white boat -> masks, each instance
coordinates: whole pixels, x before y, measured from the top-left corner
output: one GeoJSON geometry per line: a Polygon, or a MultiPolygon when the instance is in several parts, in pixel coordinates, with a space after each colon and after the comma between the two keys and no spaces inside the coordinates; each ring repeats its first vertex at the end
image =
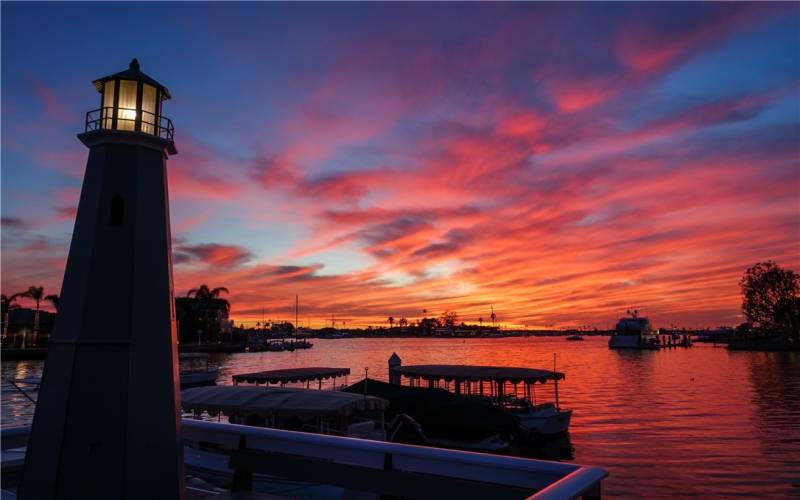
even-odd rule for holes
{"type": "Polygon", "coordinates": [[[653,350],[661,348],[658,335],[653,332],[652,326],[648,318],[638,316],[638,310],[628,311],[629,316],[620,318],[616,326],[614,334],[610,337],[609,344],[609,348],[628,349],[646,349],[653,350]]]}
{"type": "Polygon", "coordinates": [[[179,357],[180,369],[180,383],[181,387],[186,387],[198,385],[205,385],[214,384],[218,378],[219,370],[218,366],[208,363],[208,354],[204,353],[181,353],[179,357]]]}
{"type": "Polygon", "coordinates": [[[181,406],[185,412],[191,412],[197,419],[204,413],[213,416],[222,414],[228,417],[230,423],[235,424],[353,437],[375,440],[386,440],[384,413],[388,401],[377,397],[340,392],[297,388],[249,386],[215,386],[191,388],[181,391],[181,406]]]}
{"type": "Polygon", "coordinates": [[[572,410],[563,410],[558,408],[553,404],[548,403],[534,406],[529,404],[524,406],[518,411],[514,412],[518,417],[520,421],[520,426],[529,436],[542,435],[554,435],[566,433],[568,430],[572,414],[572,410]]]}
{"type": "Polygon", "coordinates": [[[300,340],[296,340],[293,342],[295,350],[296,349],[305,349],[312,348],[314,344],[306,339],[298,339],[300,340]]]}

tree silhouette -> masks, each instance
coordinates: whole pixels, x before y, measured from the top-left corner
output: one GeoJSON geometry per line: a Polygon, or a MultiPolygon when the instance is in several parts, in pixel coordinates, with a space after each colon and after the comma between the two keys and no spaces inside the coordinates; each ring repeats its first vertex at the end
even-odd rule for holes
{"type": "Polygon", "coordinates": [[[758,263],[747,269],[740,282],[743,300],[742,305],[742,311],[750,324],[756,329],[767,334],[783,333],[796,337],[800,337],[800,275],[791,270],[782,268],[773,261],[767,261],[758,263]]]}
{"type": "Polygon", "coordinates": [[[458,316],[455,311],[445,311],[442,316],[442,323],[445,327],[449,327],[451,328],[457,324],[458,316]]]}
{"type": "Polygon", "coordinates": [[[16,300],[21,294],[12,294],[10,297],[3,294],[0,297],[0,309],[2,309],[2,319],[3,323],[2,332],[2,337],[6,338],[8,334],[8,330],[10,311],[21,308],[16,302],[16,300]]]}
{"type": "Polygon", "coordinates": [[[50,302],[54,309],[58,312],[60,300],[60,296],[56,294],[51,294],[44,297],[44,300],[50,302]]]}
{"type": "Polygon", "coordinates": [[[20,294],[20,295],[34,300],[36,305],[35,309],[34,324],[34,336],[38,335],[39,323],[39,319],[40,305],[41,301],[44,297],[44,287],[38,286],[31,286],[28,290],[20,294]]]}
{"type": "Polygon", "coordinates": [[[207,301],[214,299],[221,301],[225,304],[228,310],[230,310],[230,305],[229,301],[221,297],[221,293],[229,294],[229,290],[225,287],[218,287],[211,289],[205,284],[202,284],[197,288],[190,289],[187,293],[187,297],[193,297],[200,301],[207,301]]]}
{"type": "Polygon", "coordinates": [[[394,317],[390,316],[387,320],[390,326],[390,330],[392,328],[395,321],[394,317]]]}
{"type": "Polygon", "coordinates": [[[186,325],[185,332],[193,334],[198,331],[214,336],[218,334],[217,325],[221,317],[220,310],[224,308],[227,313],[231,310],[231,303],[226,299],[221,297],[221,294],[229,294],[229,290],[225,287],[210,288],[206,283],[188,291],[186,297],[175,301],[181,304],[179,316],[186,325]]]}

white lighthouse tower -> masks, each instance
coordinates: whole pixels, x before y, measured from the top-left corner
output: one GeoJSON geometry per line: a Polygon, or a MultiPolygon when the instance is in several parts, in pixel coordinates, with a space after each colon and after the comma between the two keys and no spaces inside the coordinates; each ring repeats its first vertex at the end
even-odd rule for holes
{"type": "Polygon", "coordinates": [[[26,499],[78,498],[86,499],[133,498],[182,498],[184,494],[177,357],[166,162],[169,154],[176,154],[172,123],[162,115],[162,102],[171,97],[168,89],[142,72],[135,58],[127,70],[93,81],[101,96],[101,108],[87,113],[85,131],[77,136],[90,150],[61,293],[58,322],[49,347],[27,452],[19,497],[26,499]]]}

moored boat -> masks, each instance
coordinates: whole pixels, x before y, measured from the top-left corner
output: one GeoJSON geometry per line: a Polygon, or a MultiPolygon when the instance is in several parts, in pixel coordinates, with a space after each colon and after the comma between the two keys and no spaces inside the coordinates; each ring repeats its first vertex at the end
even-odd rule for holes
{"type": "Polygon", "coordinates": [[[560,407],[558,396],[558,381],[565,378],[564,374],[554,371],[528,368],[466,365],[419,365],[403,366],[396,363],[391,369],[395,382],[401,385],[403,376],[413,385],[419,386],[423,380],[429,389],[438,388],[452,389],[457,396],[481,399],[518,418],[519,433],[526,438],[562,434],[568,431],[572,411],[560,407]],[[554,383],[555,403],[545,404],[537,403],[535,383],[543,384],[549,381],[554,383]]]}
{"type": "Polygon", "coordinates": [[[306,349],[311,348],[313,347],[313,343],[305,339],[299,339],[301,340],[296,340],[293,342],[295,350],[296,349],[306,349]]]}
{"type": "Polygon", "coordinates": [[[205,353],[182,353],[179,358],[180,368],[180,384],[182,388],[192,386],[214,384],[218,378],[219,372],[218,366],[209,363],[209,356],[205,353]]]}
{"type": "Polygon", "coordinates": [[[282,341],[271,341],[267,343],[266,349],[267,351],[276,352],[284,351],[285,349],[285,343],[282,341]]]}
{"type": "Polygon", "coordinates": [[[297,388],[248,386],[215,386],[185,389],[181,393],[181,406],[185,412],[191,412],[198,419],[204,412],[210,416],[225,415],[234,424],[354,437],[376,440],[386,440],[384,410],[389,403],[385,400],[371,396],[351,394],[339,391],[325,391],[297,388]]]}
{"type": "Polygon", "coordinates": [[[660,348],[660,344],[658,336],[653,331],[652,326],[648,318],[639,316],[637,310],[627,310],[629,316],[625,317],[619,319],[614,332],[609,341],[609,348],[626,349],[639,349],[656,350],[660,348]]]}
{"type": "Polygon", "coordinates": [[[369,394],[389,401],[386,418],[390,419],[388,438],[393,441],[476,451],[502,451],[509,448],[519,428],[518,418],[486,401],[461,397],[442,389],[429,389],[392,384],[372,379],[364,379],[342,390],[354,394],[369,394]]]}

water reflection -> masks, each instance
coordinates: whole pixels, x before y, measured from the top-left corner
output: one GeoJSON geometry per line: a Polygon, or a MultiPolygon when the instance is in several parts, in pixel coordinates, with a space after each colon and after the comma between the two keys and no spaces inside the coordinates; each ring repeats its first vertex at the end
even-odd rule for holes
{"type": "MultiPolygon", "coordinates": [[[[753,429],[757,434],[762,454],[768,458],[766,466],[770,468],[769,475],[793,474],[795,478],[794,485],[786,485],[782,493],[800,495],[800,459],[795,460],[795,468],[781,460],[786,454],[797,450],[800,426],[800,355],[793,353],[769,352],[771,353],[758,353],[748,356],[748,373],[750,382],[754,389],[751,399],[752,417],[753,429]]],[[[731,353],[736,356],[741,353],[731,353]]]]}
{"type": "Polygon", "coordinates": [[[509,450],[507,454],[516,456],[546,460],[568,461],[574,459],[574,448],[571,441],[570,434],[565,435],[540,439],[533,443],[514,442],[509,450]]]}
{"type": "MultiPolygon", "coordinates": [[[[454,364],[488,364],[552,368],[554,352],[557,356],[558,370],[566,373],[566,380],[558,384],[562,407],[574,410],[570,435],[558,440],[548,441],[526,449],[515,448],[513,452],[533,458],[567,460],[606,467],[612,475],[603,485],[606,497],[638,497],[657,498],[693,496],[716,497],[737,495],[764,498],[799,494],[800,464],[800,362],[797,354],[732,352],[706,345],[658,351],[619,351],[607,349],[607,338],[588,338],[582,343],[534,337],[509,339],[349,339],[316,341],[312,350],[290,352],[214,355],[211,359],[221,365],[219,384],[230,384],[234,373],[304,366],[344,366],[353,370],[348,382],[360,381],[366,367],[371,377],[388,381],[388,357],[396,351],[405,364],[447,363],[454,364]]],[[[4,381],[2,397],[3,426],[29,422],[33,409],[23,396],[8,392],[4,381]]],[[[3,377],[36,376],[41,370],[41,362],[3,363],[3,377]]],[[[545,385],[543,396],[550,396],[545,385]]]]}

